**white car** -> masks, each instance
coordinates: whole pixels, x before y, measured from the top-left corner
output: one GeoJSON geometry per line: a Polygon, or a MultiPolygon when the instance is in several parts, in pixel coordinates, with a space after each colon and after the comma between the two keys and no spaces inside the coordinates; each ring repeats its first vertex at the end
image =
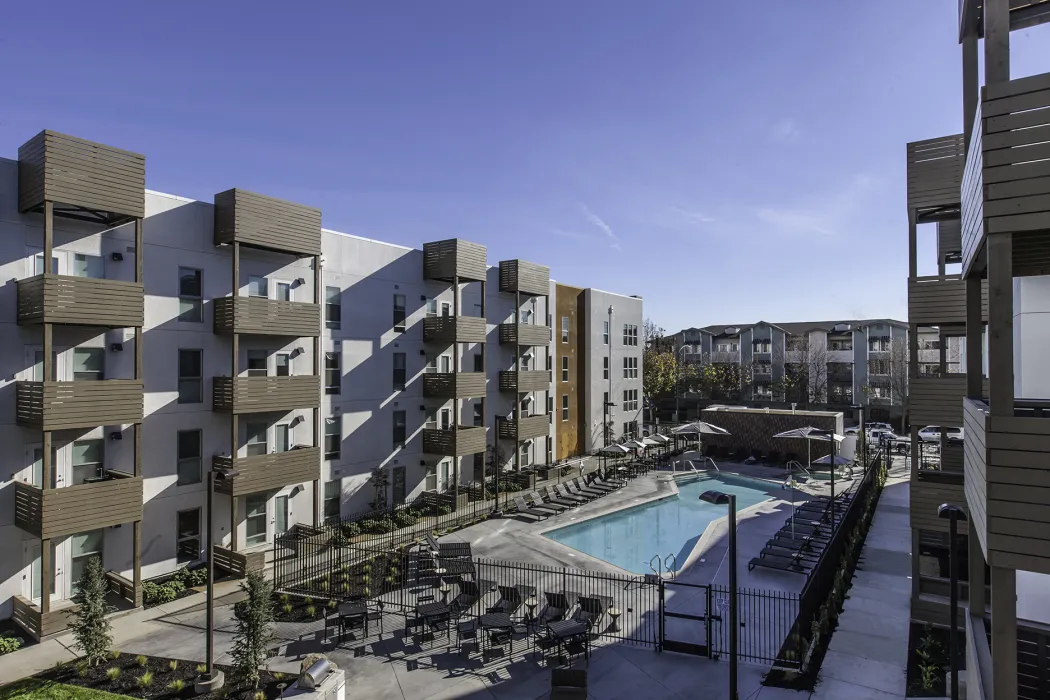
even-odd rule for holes
{"type": "Polygon", "coordinates": [[[892,431],[892,427],[888,423],[880,422],[866,422],[866,430],[879,430],[892,431]]]}
{"type": "MultiPolygon", "coordinates": [[[[939,426],[926,426],[918,432],[920,440],[926,442],[939,442],[941,434],[939,426]]],[[[946,429],[947,439],[953,441],[959,440],[960,441],[964,439],[964,432],[963,428],[956,428],[950,427],[946,429]]]]}

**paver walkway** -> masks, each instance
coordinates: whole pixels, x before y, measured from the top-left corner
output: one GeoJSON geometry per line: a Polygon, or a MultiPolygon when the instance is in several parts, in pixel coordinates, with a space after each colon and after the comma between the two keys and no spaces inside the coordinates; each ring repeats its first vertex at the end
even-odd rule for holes
{"type": "Polygon", "coordinates": [[[905,697],[911,586],[911,537],[909,509],[909,469],[905,459],[896,459],[878,503],[872,525],[867,535],[854,581],[822,665],[817,686],[811,700],[889,700],[905,697]]]}

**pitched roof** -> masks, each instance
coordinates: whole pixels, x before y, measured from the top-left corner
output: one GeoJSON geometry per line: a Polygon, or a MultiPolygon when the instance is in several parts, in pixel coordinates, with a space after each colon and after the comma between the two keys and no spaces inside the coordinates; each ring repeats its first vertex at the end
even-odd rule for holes
{"type": "Polygon", "coordinates": [[[763,321],[747,324],[726,324],[710,325],[702,327],[693,327],[679,331],[679,334],[698,331],[708,333],[715,336],[723,335],[727,328],[738,328],[741,333],[761,325],[768,325],[782,330],[789,335],[797,335],[816,330],[830,331],[838,324],[847,324],[854,328],[861,328],[873,325],[886,324],[899,327],[906,328],[906,323],[892,319],[845,319],[822,321],[812,321],[777,323],[772,323],[763,321]]]}

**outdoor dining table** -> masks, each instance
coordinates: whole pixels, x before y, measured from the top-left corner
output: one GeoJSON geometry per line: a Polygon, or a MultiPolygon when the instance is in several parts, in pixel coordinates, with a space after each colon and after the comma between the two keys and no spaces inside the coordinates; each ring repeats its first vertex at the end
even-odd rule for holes
{"type": "Polygon", "coordinates": [[[339,626],[339,641],[342,642],[344,633],[347,626],[355,622],[360,621],[366,636],[368,635],[368,611],[367,604],[363,601],[353,601],[344,603],[338,605],[339,626]]]}
{"type": "Polygon", "coordinates": [[[438,563],[441,568],[435,570],[436,573],[456,576],[475,573],[475,568],[473,562],[469,559],[453,559],[439,558],[438,563]]]}
{"type": "MultiPolygon", "coordinates": [[[[510,643],[510,650],[513,654],[513,630],[514,626],[510,614],[501,612],[492,612],[483,614],[479,618],[479,623],[482,630],[486,631],[490,630],[503,631],[507,632],[510,643]]],[[[487,633],[485,636],[487,641],[488,636],[487,633]]]]}
{"type": "Polygon", "coordinates": [[[548,633],[556,640],[559,648],[559,656],[567,643],[576,638],[581,638],[584,644],[585,653],[589,656],[589,642],[588,633],[589,629],[586,623],[569,620],[561,620],[548,623],[547,626],[548,633]]]}

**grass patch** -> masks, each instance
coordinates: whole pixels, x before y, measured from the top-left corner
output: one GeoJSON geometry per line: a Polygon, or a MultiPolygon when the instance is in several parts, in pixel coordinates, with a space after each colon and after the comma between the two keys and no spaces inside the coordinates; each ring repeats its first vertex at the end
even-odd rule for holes
{"type": "Polygon", "coordinates": [[[0,700],[121,700],[127,698],[127,696],[34,678],[29,678],[4,686],[0,686],[0,700]]]}

